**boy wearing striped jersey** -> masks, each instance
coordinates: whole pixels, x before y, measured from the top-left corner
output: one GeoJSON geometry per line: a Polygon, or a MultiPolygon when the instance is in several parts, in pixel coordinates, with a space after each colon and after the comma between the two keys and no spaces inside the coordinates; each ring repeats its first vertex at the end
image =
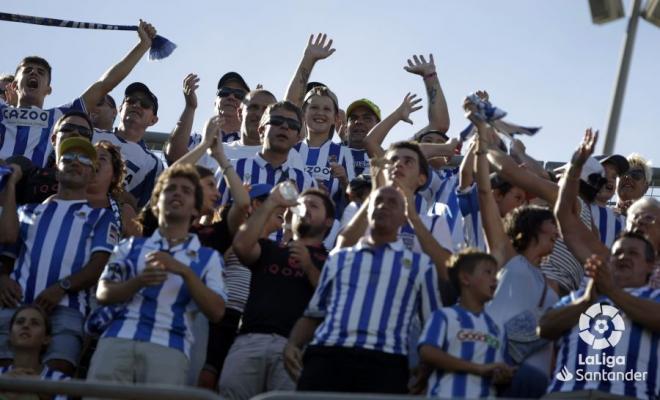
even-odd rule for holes
{"type": "Polygon", "coordinates": [[[17,68],[15,78],[11,85],[17,96],[17,107],[10,106],[0,101],[0,158],[4,159],[14,155],[24,155],[39,167],[45,166],[48,157],[52,150],[49,139],[53,124],[61,115],[70,110],[76,110],[87,112],[89,107],[96,105],[101,99],[124,79],[150,47],[156,32],[155,27],[141,20],[138,27],[139,43],[117,64],[108,70],[98,81],[94,83],[78,98],[69,104],[49,109],[43,109],[45,97],[51,93],[51,67],[45,59],[33,56],[24,58],[17,68]]]}
{"type": "Polygon", "coordinates": [[[164,172],[158,179],[149,205],[158,219],[158,228],[150,238],[127,238],[117,246],[101,276],[96,294],[100,303],[105,305],[125,303],[123,310],[111,322],[102,335],[91,362],[88,379],[120,382],[163,383],[184,385],[187,373],[191,343],[194,339],[191,330],[193,312],[202,311],[212,323],[219,321],[224,313],[226,295],[222,275],[222,260],[215,250],[201,246],[196,235],[188,233],[192,219],[200,213],[204,194],[197,173],[191,165],[176,165],[164,172]]]}
{"type": "MultiPolygon", "coordinates": [[[[48,366],[71,375],[78,360],[82,339],[82,324],[88,305],[88,289],[96,283],[103,267],[119,236],[119,232],[112,211],[92,208],[86,198],[87,185],[94,177],[97,160],[95,149],[87,139],[75,137],[63,140],[58,147],[58,173],[59,185],[57,194],[40,204],[28,204],[16,209],[12,187],[5,191],[5,205],[0,221],[0,243],[15,243],[11,252],[5,254],[16,259],[14,271],[2,270],[0,297],[5,308],[0,314],[1,318],[8,321],[13,308],[20,303],[28,304],[34,302],[49,312],[54,328],[51,343],[44,359],[48,366]]],[[[6,330],[2,333],[1,358],[11,358],[11,353],[6,346],[6,330]]]]}
{"type": "Polygon", "coordinates": [[[460,298],[456,305],[443,308],[433,313],[423,330],[418,346],[421,359],[434,369],[428,384],[427,396],[443,398],[482,398],[495,396],[494,384],[509,381],[514,369],[503,362],[505,342],[503,329],[485,312],[484,305],[491,300],[497,286],[497,262],[492,256],[472,249],[467,249],[453,256],[449,263],[449,274],[452,284],[457,288],[460,298]]]}
{"type": "Polygon", "coordinates": [[[369,203],[369,231],[356,246],[336,250],[330,257],[323,268],[319,283],[303,317],[299,319],[291,333],[284,353],[286,369],[298,382],[298,390],[386,393],[406,393],[408,380],[408,341],[411,322],[417,313],[424,322],[440,305],[438,275],[434,266],[426,255],[407,251],[397,236],[399,227],[405,222],[404,198],[395,187],[387,186],[376,190],[369,203]],[[303,357],[303,347],[311,341],[303,357]]]}
{"type": "MultiPolygon", "coordinates": [[[[293,180],[299,192],[316,185],[311,176],[305,172],[289,165],[288,160],[289,152],[296,142],[301,128],[301,113],[299,108],[290,102],[284,101],[269,105],[263,115],[259,124],[259,132],[263,140],[262,150],[253,157],[231,160],[230,168],[234,168],[237,173],[242,180],[252,185],[257,184],[267,184],[274,185],[286,180],[293,180]]],[[[219,189],[222,204],[226,204],[230,199],[230,193],[224,180],[222,168],[217,169],[216,178],[219,183],[219,189]]]]}

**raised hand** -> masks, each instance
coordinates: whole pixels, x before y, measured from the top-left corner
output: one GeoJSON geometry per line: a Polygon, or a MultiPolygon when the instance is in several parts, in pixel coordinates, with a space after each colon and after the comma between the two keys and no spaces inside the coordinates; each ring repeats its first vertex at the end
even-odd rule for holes
{"type": "Polygon", "coordinates": [[[582,141],[573,155],[571,160],[572,164],[579,166],[583,166],[586,161],[593,153],[598,136],[598,131],[593,132],[592,128],[588,128],[585,132],[584,136],[582,141]]]}
{"type": "MultiPolygon", "coordinates": [[[[204,144],[208,147],[215,152],[214,145],[218,139],[218,138],[221,133],[221,128],[220,128],[224,121],[224,117],[220,115],[214,115],[207,120],[204,126],[203,131],[204,144]]],[[[222,143],[221,139],[219,143],[222,143]]]]}
{"type": "Polygon", "coordinates": [[[405,96],[403,101],[396,111],[399,115],[399,119],[412,125],[414,123],[409,119],[410,114],[422,108],[424,106],[418,105],[422,100],[421,98],[416,98],[418,95],[409,93],[405,96]]]}
{"type": "Polygon", "coordinates": [[[436,67],[434,63],[433,55],[429,53],[429,59],[428,63],[423,55],[414,55],[412,59],[407,60],[408,65],[403,68],[408,72],[419,75],[425,77],[434,74],[436,71],[436,67]]]}
{"type": "Polygon", "coordinates": [[[313,33],[310,37],[304,55],[315,61],[324,59],[328,57],[334,53],[336,49],[332,48],[333,40],[331,39],[328,40],[327,34],[323,33],[319,33],[315,39],[313,33]]]}
{"type": "Polygon", "coordinates": [[[145,45],[147,47],[151,47],[153,39],[156,37],[157,32],[153,25],[147,22],[140,19],[138,26],[138,35],[140,39],[141,44],[145,45]]]}
{"type": "Polygon", "coordinates": [[[602,294],[607,295],[615,288],[614,280],[611,271],[610,264],[597,255],[595,254],[588,258],[584,266],[585,271],[585,275],[593,279],[597,292],[602,294]]]}
{"type": "Polygon", "coordinates": [[[183,90],[186,107],[197,108],[198,103],[197,99],[196,90],[198,90],[200,78],[195,74],[190,73],[184,78],[183,85],[183,90]]]}

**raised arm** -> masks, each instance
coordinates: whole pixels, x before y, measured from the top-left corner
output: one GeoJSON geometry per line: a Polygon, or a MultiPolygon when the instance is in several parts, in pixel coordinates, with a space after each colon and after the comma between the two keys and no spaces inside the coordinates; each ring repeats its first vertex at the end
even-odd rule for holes
{"type": "Polygon", "coordinates": [[[381,157],[385,154],[381,145],[389,131],[400,121],[406,122],[412,125],[414,123],[409,119],[410,114],[422,108],[418,103],[422,100],[416,98],[418,95],[408,93],[399,107],[373,127],[367,135],[365,139],[365,147],[370,158],[381,157]]]}
{"type": "Polygon", "coordinates": [[[574,153],[569,167],[560,181],[558,200],[554,207],[554,211],[563,240],[573,255],[580,263],[584,263],[593,253],[605,257],[609,257],[609,250],[580,219],[580,206],[578,200],[578,195],[580,176],[583,165],[593,152],[597,139],[598,133],[587,128],[582,142],[574,153]]]}
{"type": "Polygon", "coordinates": [[[327,58],[336,51],[332,48],[333,40],[327,38],[327,35],[319,33],[315,39],[313,33],[310,37],[302,58],[296,71],[289,85],[284,99],[296,104],[298,107],[302,107],[303,102],[307,85],[311,72],[317,61],[327,58]]]}
{"type": "Polygon", "coordinates": [[[526,152],[526,148],[524,144],[521,140],[515,138],[511,140],[511,144],[510,153],[514,160],[520,164],[524,164],[529,171],[534,173],[541,178],[546,179],[550,178],[548,171],[546,171],[538,161],[528,154],[526,152]]]}
{"type": "Polygon", "coordinates": [[[176,125],[172,131],[169,138],[169,142],[165,150],[165,156],[170,165],[174,163],[188,151],[188,146],[193,124],[195,111],[198,105],[196,91],[199,86],[199,79],[197,75],[193,74],[189,74],[184,78],[183,85],[183,91],[185,102],[184,108],[176,125]]]}
{"type": "Polygon", "coordinates": [[[203,133],[204,137],[202,141],[197,146],[174,162],[171,166],[177,165],[188,164],[195,165],[198,161],[208,150],[212,148],[220,132],[220,127],[223,123],[223,116],[215,115],[207,120],[205,124],[203,133]]]}
{"type": "Polygon", "coordinates": [[[126,78],[142,57],[147,52],[151,46],[153,38],[156,36],[156,29],[150,24],[140,19],[138,27],[139,42],[135,46],[121,61],[107,70],[101,78],[90,86],[81,96],[86,108],[96,105],[104,96],[115,88],[122,80],[126,78]]]}
{"type": "Polygon", "coordinates": [[[556,340],[578,323],[580,315],[588,309],[597,297],[593,280],[589,280],[584,294],[569,304],[563,307],[547,311],[539,321],[539,336],[551,340],[556,340]]]}
{"type": "Polygon", "coordinates": [[[427,159],[438,157],[450,157],[454,155],[456,149],[460,143],[457,138],[452,138],[451,140],[445,143],[420,143],[420,149],[423,153],[427,159]]]}
{"type": "Polygon", "coordinates": [[[521,188],[539,197],[552,205],[556,203],[558,192],[558,186],[553,182],[543,178],[525,168],[518,165],[512,157],[495,148],[488,149],[488,158],[491,164],[502,178],[513,185],[521,188]]]}
{"type": "Polygon", "coordinates": [[[516,254],[510,239],[505,231],[497,204],[493,195],[490,182],[489,165],[486,155],[488,146],[486,139],[486,130],[489,128],[485,122],[473,118],[473,122],[477,127],[477,143],[475,149],[475,166],[479,203],[484,232],[490,253],[497,259],[499,269],[511,258],[516,254]]]}
{"type": "Polygon", "coordinates": [[[250,266],[261,256],[261,247],[258,240],[269,217],[278,207],[291,207],[297,204],[296,200],[288,201],[283,198],[280,192],[280,187],[285,183],[279,183],[271,192],[266,200],[248,219],[239,229],[234,237],[232,246],[235,253],[243,265],[250,266]]]}
{"type": "Polygon", "coordinates": [[[429,53],[429,59],[428,63],[423,55],[418,56],[414,55],[412,60],[407,60],[408,65],[403,67],[405,70],[416,75],[420,75],[423,79],[428,97],[428,115],[429,125],[424,128],[424,130],[436,130],[444,133],[449,130],[450,121],[447,104],[436,72],[436,67],[434,63],[433,55],[429,53]]]}
{"type": "Polygon", "coordinates": [[[467,150],[461,162],[459,169],[459,183],[458,190],[464,190],[470,187],[474,182],[474,149],[476,145],[476,141],[471,141],[468,146],[467,150]]]}

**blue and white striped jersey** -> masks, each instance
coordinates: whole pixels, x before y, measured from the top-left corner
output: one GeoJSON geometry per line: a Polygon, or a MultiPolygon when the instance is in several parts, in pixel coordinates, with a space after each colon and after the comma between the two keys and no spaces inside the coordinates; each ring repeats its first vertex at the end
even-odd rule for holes
{"type": "MultiPolygon", "coordinates": [[[[459,244],[455,243],[447,220],[446,216],[442,215],[420,215],[421,220],[439,244],[446,249],[451,252],[457,251],[459,248],[459,244]]],[[[406,221],[406,224],[402,226],[399,232],[399,238],[408,250],[416,252],[423,252],[416,233],[410,223],[406,221]]]]}
{"type": "MultiPolygon", "coordinates": [[[[288,179],[294,181],[299,192],[312,187],[316,187],[316,183],[310,175],[303,171],[290,166],[287,162],[278,167],[271,166],[260,154],[252,158],[244,158],[230,161],[239,177],[242,181],[251,185],[267,183],[273,185],[275,185],[288,179]]],[[[219,168],[215,174],[221,199],[221,204],[227,204],[231,197],[228,187],[223,177],[222,173],[219,168]]]]}
{"type": "Polygon", "coordinates": [[[458,169],[446,169],[438,170],[430,169],[430,175],[424,185],[416,192],[424,198],[428,206],[427,210],[421,212],[433,214],[433,207],[435,203],[447,204],[454,215],[459,215],[459,209],[455,191],[458,185],[458,169]]]}
{"type": "MultiPolygon", "coordinates": [[[[599,313],[592,316],[584,313],[585,326],[582,320],[576,321],[575,326],[564,334],[557,342],[559,346],[553,379],[548,388],[548,392],[566,392],[582,390],[598,390],[614,394],[640,399],[657,399],[660,392],[660,370],[658,366],[660,359],[660,335],[634,322],[607,297],[601,296],[594,305],[600,305],[599,313]],[[610,339],[619,334],[621,339],[616,344],[597,350],[582,339],[580,335],[593,337],[595,342],[600,339],[610,339]],[[607,309],[605,304],[615,307],[616,315],[609,315],[612,309],[607,309]],[[642,374],[646,374],[645,379],[634,379],[635,372],[642,378],[642,374]],[[614,322],[620,317],[618,327],[614,322]],[[627,376],[624,373],[634,371],[627,376]],[[620,321],[624,322],[621,328],[620,321]]],[[[625,289],[632,296],[660,303],[660,289],[645,287],[625,289]]],[[[572,303],[583,294],[584,290],[580,289],[563,298],[554,307],[561,308],[572,303]]]]}
{"type": "MultiPolygon", "coordinates": [[[[476,315],[457,304],[451,307],[446,307],[434,312],[424,328],[419,340],[418,346],[429,345],[437,348],[452,356],[477,364],[486,364],[504,361],[503,353],[505,346],[504,332],[486,312],[476,315]]],[[[474,398],[495,397],[495,391],[490,378],[461,372],[447,372],[436,368],[429,379],[427,397],[456,398],[474,398]]]]}
{"type": "MultiPolygon", "coordinates": [[[[23,293],[23,303],[27,304],[32,303],[43,290],[60,280],[78,272],[88,263],[92,254],[96,252],[110,253],[121,236],[113,214],[109,209],[92,208],[86,200],[66,200],[52,199],[39,204],[29,204],[19,207],[18,212],[20,227],[19,238],[15,246],[13,255],[17,257],[12,277],[21,286],[23,293]]],[[[88,300],[88,291],[84,290],[75,293],[67,293],[58,304],[78,310],[85,316],[88,300]]]]}
{"type": "Polygon", "coordinates": [[[53,126],[58,119],[65,113],[72,110],[87,112],[82,98],[77,98],[71,103],[50,109],[41,109],[37,107],[12,107],[4,102],[0,102],[0,159],[5,159],[13,155],[21,155],[30,159],[34,165],[42,168],[46,166],[48,157],[53,150],[50,138],[53,126]]]}
{"type": "Polygon", "coordinates": [[[323,322],[316,328],[312,345],[325,346],[335,346],[375,350],[405,356],[408,352],[409,329],[414,315],[418,312],[423,322],[441,305],[436,269],[426,255],[407,251],[401,241],[397,241],[373,248],[362,242],[353,247],[338,249],[331,254],[322,271],[319,283],[304,315],[313,318],[322,318],[323,322]]]}
{"type": "Polygon", "coordinates": [[[129,192],[137,199],[139,208],[145,206],[149,201],[158,176],[163,172],[164,168],[163,162],[155,153],[148,149],[143,140],[137,143],[127,141],[117,136],[115,132],[111,132],[95,130],[93,138],[93,144],[105,140],[120,148],[126,167],[125,188],[129,192]]]}
{"type": "MultiPolygon", "coordinates": [[[[42,380],[57,381],[66,381],[71,379],[71,377],[57,370],[44,366],[39,376],[42,380]]],[[[13,364],[8,366],[0,367],[0,375],[6,374],[14,370],[13,364]]],[[[63,395],[54,395],[51,400],[65,400],[70,397],[63,395]]]]}
{"type": "Polygon", "coordinates": [[[485,252],[487,251],[487,242],[484,234],[478,196],[478,191],[475,183],[464,191],[458,191],[457,195],[460,211],[463,218],[465,240],[468,246],[473,247],[485,252]]]}
{"type": "MultiPolygon", "coordinates": [[[[191,329],[193,313],[197,308],[191,295],[181,276],[169,272],[166,282],[157,286],[148,286],[140,289],[126,305],[126,310],[113,320],[101,337],[114,337],[153,343],[179,350],[189,357],[191,345],[194,339],[191,329]]],[[[168,241],[156,230],[150,238],[131,238],[123,240],[115,248],[112,256],[99,279],[115,282],[126,281],[140,274],[145,268],[145,258],[148,253],[159,251],[167,252],[180,262],[190,267],[199,278],[212,290],[227,300],[223,278],[223,262],[217,251],[201,246],[196,234],[190,234],[186,242],[170,248],[168,241]]]]}
{"type": "Polygon", "coordinates": [[[616,213],[613,208],[599,206],[595,204],[591,204],[590,206],[593,224],[599,234],[600,241],[610,249],[619,235],[625,228],[626,224],[626,216],[616,213]]]}
{"type": "Polygon", "coordinates": [[[355,176],[357,176],[361,174],[370,175],[370,168],[369,157],[366,150],[360,149],[350,148],[351,155],[353,160],[353,168],[355,176]]]}
{"type": "Polygon", "coordinates": [[[293,147],[300,153],[302,159],[305,164],[305,171],[309,174],[316,180],[318,184],[323,184],[327,189],[336,206],[336,218],[340,218],[347,203],[342,189],[338,179],[334,178],[331,173],[330,162],[333,160],[345,168],[349,183],[356,176],[354,171],[352,154],[349,148],[343,145],[328,140],[321,146],[317,148],[309,147],[305,141],[299,143],[293,147]]]}

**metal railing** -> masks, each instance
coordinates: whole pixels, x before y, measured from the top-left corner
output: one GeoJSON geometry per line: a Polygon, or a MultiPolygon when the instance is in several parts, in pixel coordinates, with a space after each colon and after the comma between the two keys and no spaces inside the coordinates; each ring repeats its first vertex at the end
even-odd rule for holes
{"type": "Polygon", "coordinates": [[[61,381],[42,380],[37,378],[21,377],[10,377],[0,376],[0,393],[13,392],[18,393],[41,394],[53,395],[57,394],[78,397],[90,397],[112,399],[148,399],[171,400],[216,400],[220,398],[218,394],[208,390],[192,387],[166,385],[113,383],[106,383],[94,381],[71,380],[61,381]]]}

